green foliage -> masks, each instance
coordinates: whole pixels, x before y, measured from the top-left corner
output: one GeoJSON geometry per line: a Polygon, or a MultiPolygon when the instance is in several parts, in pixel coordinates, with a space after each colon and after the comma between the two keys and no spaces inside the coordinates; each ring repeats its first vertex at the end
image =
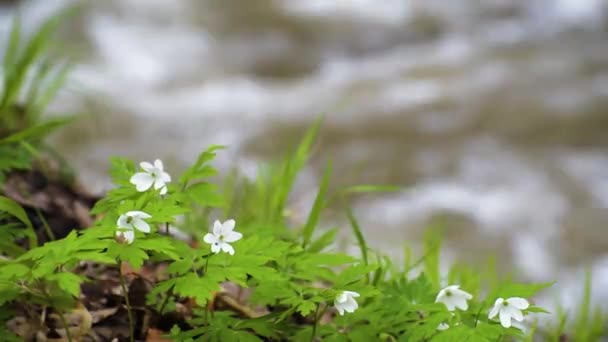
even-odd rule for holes
{"type": "Polygon", "coordinates": [[[33,159],[37,157],[42,146],[42,140],[50,133],[71,120],[66,117],[42,120],[49,104],[54,98],[65,81],[69,71],[69,63],[54,63],[46,56],[53,34],[63,18],[71,13],[71,9],[53,16],[42,24],[32,35],[28,40],[23,38],[20,19],[15,16],[3,59],[2,86],[0,96],[0,183],[9,171],[31,168],[33,159]]]}
{"type": "Polygon", "coordinates": [[[12,257],[18,256],[24,252],[23,248],[14,243],[15,241],[23,238],[27,238],[30,246],[37,246],[37,238],[31,222],[24,209],[19,204],[8,198],[0,195],[0,229],[6,234],[7,238],[0,240],[0,252],[5,253],[12,257]]]}
{"type": "MultiPolygon", "coordinates": [[[[228,178],[221,189],[208,180],[218,172],[211,164],[221,146],[211,146],[199,155],[196,162],[170,184],[165,195],[154,189],[139,192],[131,181],[135,173],[142,172],[133,161],[123,158],[112,158],[110,173],[116,187],[94,206],[93,213],[100,214],[94,225],[80,232],[72,232],[65,238],[25,250],[0,247],[10,257],[0,263],[0,304],[17,303],[40,304],[66,311],[80,295],[80,284],[89,280],[73,271],[82,260],[119,266],[125,263],[138,270],[145,262],[167,262],[169,278],[155,284],[148,295],[147,306],[163,313],[175,309],[178,298],[190,298],[197,304],[194,316],[188,323],[191,329],[173,327],[171,338],[182,341],[315,341],[494,341],[524,338],[524,333],[516,327],[504,328],[498,320],[488,318],[488,313],[497,297],[519,297],[530,298],[552,284],[521,284],[502,279],[496,283],[462,264],[455,264],[445,277],[440,270],[441,239],[435,230],[429,230],[425,238],[423,256],[416,262],[410,250],[406,250],[403,265],[370,248],[352,210],[346,205],[346,217],[362,256],[345,255],[333,248],[339,228],[331,229],[316,235],[322,213],[332,195],[329,191],[330,166],[323,175],[317,195],[304,226],[292,228],[288,218],[288,195],[298,174],[308,158],[320,120],[307,134],[293,156],[262,169],[255,180],[242,179],[235,174],[228,178]],[[226,282],[251,291],[247,301],[248,308],[260,307],[269,310],[256,318],[237,316],[233,312],[211,310],[212,305],[223,292],[226,282]],[[235,254],[212,250],[212,239],[220,239],[211,228],[213,219],[236,219],[235,230],[243,236],[229,243],[235,254]],[[447,306],[437,300],[438,292],[447,285],[455,284],[472,295],[466,310],[448,311],[447,306]],[[134,223],[132,242],[125,237],[126,228],[117,228],[129,212],[144,212],[149,230],[141,231],[134,223]],[[341,316],[336,313],[337,300],[344,291],[356,292],[358,308],[341,316]],[[176,225],[195,236],[200,244],[188,244],[165,235],[169,225],[176,225]],[[445,331],[437,328],[444,324],[450,325],[445,331]]],[[[0,197],[0,222],[15,230],[32,231],[26,212],[13,202],[0,197]]],[[[591,331],[580,338],[597,338],[603,316],[587,314],[576,326],[591,331]]],[[[384,187],[365,186],[352,190],[356,192],[385,191],[384,187]]],[[[530,306],[523,314],[544,312],[541,308],[530,306]]]]}

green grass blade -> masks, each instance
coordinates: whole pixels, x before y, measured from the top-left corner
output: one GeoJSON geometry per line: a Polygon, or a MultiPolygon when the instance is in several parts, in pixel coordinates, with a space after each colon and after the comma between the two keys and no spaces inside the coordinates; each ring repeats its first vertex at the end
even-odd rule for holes
{"type": "Polygon", "coordinates": [[[354,233],[357,240],[358,245],[360,249],[363,261],[365,265],[369,265],[368,254],[368,248],[366,242],[359,224],[350,207],[346,206],[346,213],[352,229],[354,233]]]}
{"type": "Polygon", "coordinates": [[[321,211],[324,209],[325,203],[332,167],[331,166],[331,162],[329,162],[320,185],[315,201],[303,230],[303,242],[302,244],[304,248],[309,244],[313,235],[315,229],[318,224],[321,211]]]}
{"type": "Polygon", "coordinates": [[[310,128],[309,128],[304,137],[298,146],[292,158],[287,158],[282,169],[283,173],[280,183],[280,190],[277,194],[275,201],[275,206],[281,213],[283,209],[289,194],[298,175],[310,157],[312,147],[318,135],[323,120],[323,116],[319,116],[310,128]]]}
{"type": "Polygon", "coordinates": [[[384,185],[358,185],[354,186],[348,187],[342,191],[345,193],[374,193],[395,192],[400,191],[401,187],[396,186],[384,185]]]}
{"type": "Polygon", "coordinates": [[[27,129],[20,131],[0,140],[0,144],[15,143],[27,139],[33,139],[40,138],[47,134],[51,131],[70,122],[74,118],[70,117],[59,118],[53,119],[41,124],[27,128],[27,129]]]}
{"type": "Polygon", "coordinates": [[[440,255],[441,239],[438,234],[436,230],[428,229],[425,235],[424,242],[424,248],[425,252],[423,264],[424,264],[424,272],[431,283],[436,289],[439,289],[441,285],[440,282],[440,255]]]}
{"type": "Polygon", "coordinates": [[[40,119],[40,115],[44,112],[46,108],[49,104],[55,97],[59,91],[65,83],[71,67],[69,64],[65,64],[57,69],[56,73],[52,74],[50,79],[42,83],[46,85],[46,87],[40,95],[35,99],[34,106],[32,111],[27,114],[32,116],[28,117],[29,122],[36,122],[40,119]]]}
{"type": "Polygon", "coordinates": [[[574,336],[575,340],[586,340],[590,337],[592,329],[589,314],[590,316],[591,309],[592,275],[590,270],[586,270],[585,277],[583,295],[580,306],[576,321],[574,327],[574,336]]]}
{"type": "Polygon", "coordinates": [[[15,16],[12,27],[8,43],[4,57],[4,63],[3,61],[4,69],[4,73],[5,91],[7,85],[8,73],[12,70],[18,55],[19,51],[19,46],[21,34],[21,22],[19,17],[15,16]]]}
{"type": "Polygon", "coordinates": [[[27,104],[33,104],[36,100],[39,91],[43,86],[44,80],[53,69],[52,65],[49,60],[43,60],[39,62],[39,67],[35,68],[35,73],[32,78],[32,79],[27,95],[25,99],[27,104]]]}
{"type": "Polygon", "coordinates": [[[0,105],[0,112],[2,112],[19,97],[22,91],[23,84],[27,77],[29,70],[35,62],[42,54],[48,46],[51,40],[52,35],[61,21],[67,15],[72,13],[72,10],[65,10],[47,19],[38,29],[27,43],[22,53],[17,60],[15,60],[10,70],[15,70],[7,74],[3,96],[0,105]]]}

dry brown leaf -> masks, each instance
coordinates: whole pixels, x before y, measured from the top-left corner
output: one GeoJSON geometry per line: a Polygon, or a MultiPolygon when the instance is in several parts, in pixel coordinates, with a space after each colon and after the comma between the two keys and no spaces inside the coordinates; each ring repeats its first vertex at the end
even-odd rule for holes
{"type": "Polygon", "coordinates": [[[164,338],[163,335],[166,334],[162,331],[157,329],[151,328],[147,330],[146,342],[172,342],[172,340],[170,339],[164,338]]]}

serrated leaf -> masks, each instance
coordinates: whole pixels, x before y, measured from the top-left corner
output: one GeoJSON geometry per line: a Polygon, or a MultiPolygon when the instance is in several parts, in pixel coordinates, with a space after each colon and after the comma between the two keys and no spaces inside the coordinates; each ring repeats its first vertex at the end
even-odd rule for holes
{"type": "Polygon", "coordinates": [[[46,277],[47,280],[56,281],[58,286],[63,290],[75,297],[78,297],[80,293],[80,285],[83,279],[79,276],[73,273],[62,272],[64,273],[57,273],[46,277]]]}

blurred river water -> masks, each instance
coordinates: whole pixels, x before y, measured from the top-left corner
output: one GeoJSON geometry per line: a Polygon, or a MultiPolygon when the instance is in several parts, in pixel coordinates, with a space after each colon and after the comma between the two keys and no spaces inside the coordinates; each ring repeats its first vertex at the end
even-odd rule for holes
{"type": "MultiPolygon", "coordinates": [[[[430,224],[441,218],[445,224],[445,258],[483,263],[493,254],[502,270],[517,270],[524,278],[535,281],[558,280],[557,291],[538,300],[550,307],[558,300],[568,309],[578,303],[584,267],[594,269],[593,289],[596,301],[608,309],[608,88],[608,3],[601,0],[275,0],[240,1],[236,0],[111,0],[86,2],[79,14],[67,21],[57,46],[77,63],[71,79],[53,109],[83,113],[82,118],[54,138],[54,142],[94,190],[103,191],[110,186],[106,173],[109,155],[121,155],[140,160],[162,159],[175,171],[190,162],[208,143],[229,145],[217,162],[224,171],[235,165],[251,176],[258,162],[279,156],[297,141],[319,113],[327,114],[317,153],[297,185],[293,210],[305,218],[325,159],[332,157],[335,165],[334,185],[361,184],[392,184],[404,187],[399,193],[358,196],[353,204],[372,246],[399,257],[406,242],[416,245],[430,224]]],[[[20,12],[28,29],[73,0],[41,0],[20,3],[20,12]]],[[[7,5],[0,12],[1,37],[6,37],[15,8],[7,5]]]]}

